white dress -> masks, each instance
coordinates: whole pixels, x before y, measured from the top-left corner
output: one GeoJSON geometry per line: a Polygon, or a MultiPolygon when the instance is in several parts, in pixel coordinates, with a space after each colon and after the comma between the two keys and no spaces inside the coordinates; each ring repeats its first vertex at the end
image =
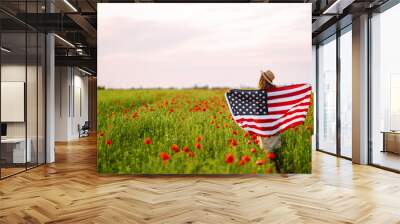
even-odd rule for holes
{"type": "Polygon", "coordinates": [[[261,148],[262,149],[266,151],[273,151],[276,149],[281,147],[281,141],[280,136],[279,134],[274,136],[268,137],[262,137],[258,136],[259,144],[261,148]]]}

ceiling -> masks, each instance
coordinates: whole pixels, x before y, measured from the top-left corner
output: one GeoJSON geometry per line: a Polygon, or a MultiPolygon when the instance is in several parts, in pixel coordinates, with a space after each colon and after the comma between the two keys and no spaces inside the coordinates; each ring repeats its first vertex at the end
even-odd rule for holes
{"type": "MultiPolygon", "coordinates": [[[[3,32],[8,32],[15,33],[25,29],[27,27],[42,32],[55,32],[60,38],[55,38],[56,50],[56,65],[62,65],[79,66],[95,73],[96,73],[97,41],[97,3],[156,2],[233,2],[241,3],[243,2],[276,3],[312,3],[312,29],[313,43],[316,43],[336,31],[337,21],[341,20],[341,26],[346,26],[346,20],[351,24],[351,17],[367,10],[372,9],[386,2],[388,0],[249,0],[232,0],[228,1],[220,0],[47,0],[47,8],[46,5],[46,0],[36,0],[32,1],[18,0],[1,0],[0,5],[0,19],[3,32]]],[[[10,33],[6,38],[12,38],[10,33]]]]}

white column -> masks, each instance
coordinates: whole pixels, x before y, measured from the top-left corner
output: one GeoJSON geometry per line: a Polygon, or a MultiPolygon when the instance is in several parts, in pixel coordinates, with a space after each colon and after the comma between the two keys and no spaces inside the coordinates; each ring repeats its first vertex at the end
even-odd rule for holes
{"type": "MultiPolygon", "coordinates": [[[[55,130],[55,45],[54,34],[50,33],[46,35],[46,163],[50,163],[55,162],[55,146],[54,142],[55,130]]],[[[46,1],[46,12],[54,12],[54,6],[50,1],[46,1]]]]}
{"type": "Polygon", "coordinates": [[[51,163],[55,161],[55,147],[54,143],[55,129],[55,54],[54,50],[55,46],[54,39],[54,34],[47,34],[46,39],[47,50],[46,55],[47,66],[46,69],[46,85],[47,89],[46,96],[46,106],[47,104],[46,111],[46,146],[47,144],[46,153],[46,162],[51,163]]]}
{"type": "Polygon", "coordinates": [[[368,164],[368,15],[365,14],[353,19],[352,28],[352,75],[353,73],[352,82],[352,93],[353,97],[352,102],[352,159],[354,163],[361,164],[368,164]]]}

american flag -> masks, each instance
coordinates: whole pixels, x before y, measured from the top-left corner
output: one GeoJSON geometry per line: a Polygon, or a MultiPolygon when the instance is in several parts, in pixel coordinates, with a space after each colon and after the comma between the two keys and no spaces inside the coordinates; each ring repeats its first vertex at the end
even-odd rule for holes
{"type": "Polygon", "coordinates": [[[238,125],[248,132],[259,136],[266,137],[275,135],[275,134],[283,132],[288,129],[304,123],[311,101],[311,86],[308,84],[295,84],[293,85],[281,86],[273,88],[267,91],[263,90],[243,90],[233,89],[226,93],[226,99],[228,103],[231,114],[238,125]]]}

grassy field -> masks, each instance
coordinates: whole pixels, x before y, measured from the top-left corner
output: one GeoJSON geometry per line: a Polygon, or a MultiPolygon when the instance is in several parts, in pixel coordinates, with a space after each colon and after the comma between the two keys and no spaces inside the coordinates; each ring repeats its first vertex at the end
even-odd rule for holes
{"type": "Polygon", "coordinates": [[[192,90],[98,90],[98,172],[103,173],[140,174],[232,174],[255,173],[277,173],[276,164],[280,168],[280,172],[289,173],[311,173],[311,165],[312,108],[305,124],[287,131],[282,135],[282,147],[273,154],[269,154],[260,149],[254,137],[243,131],[231,118],[224,96],[225,90],[210,90],[194,89],[192,90]]]}

